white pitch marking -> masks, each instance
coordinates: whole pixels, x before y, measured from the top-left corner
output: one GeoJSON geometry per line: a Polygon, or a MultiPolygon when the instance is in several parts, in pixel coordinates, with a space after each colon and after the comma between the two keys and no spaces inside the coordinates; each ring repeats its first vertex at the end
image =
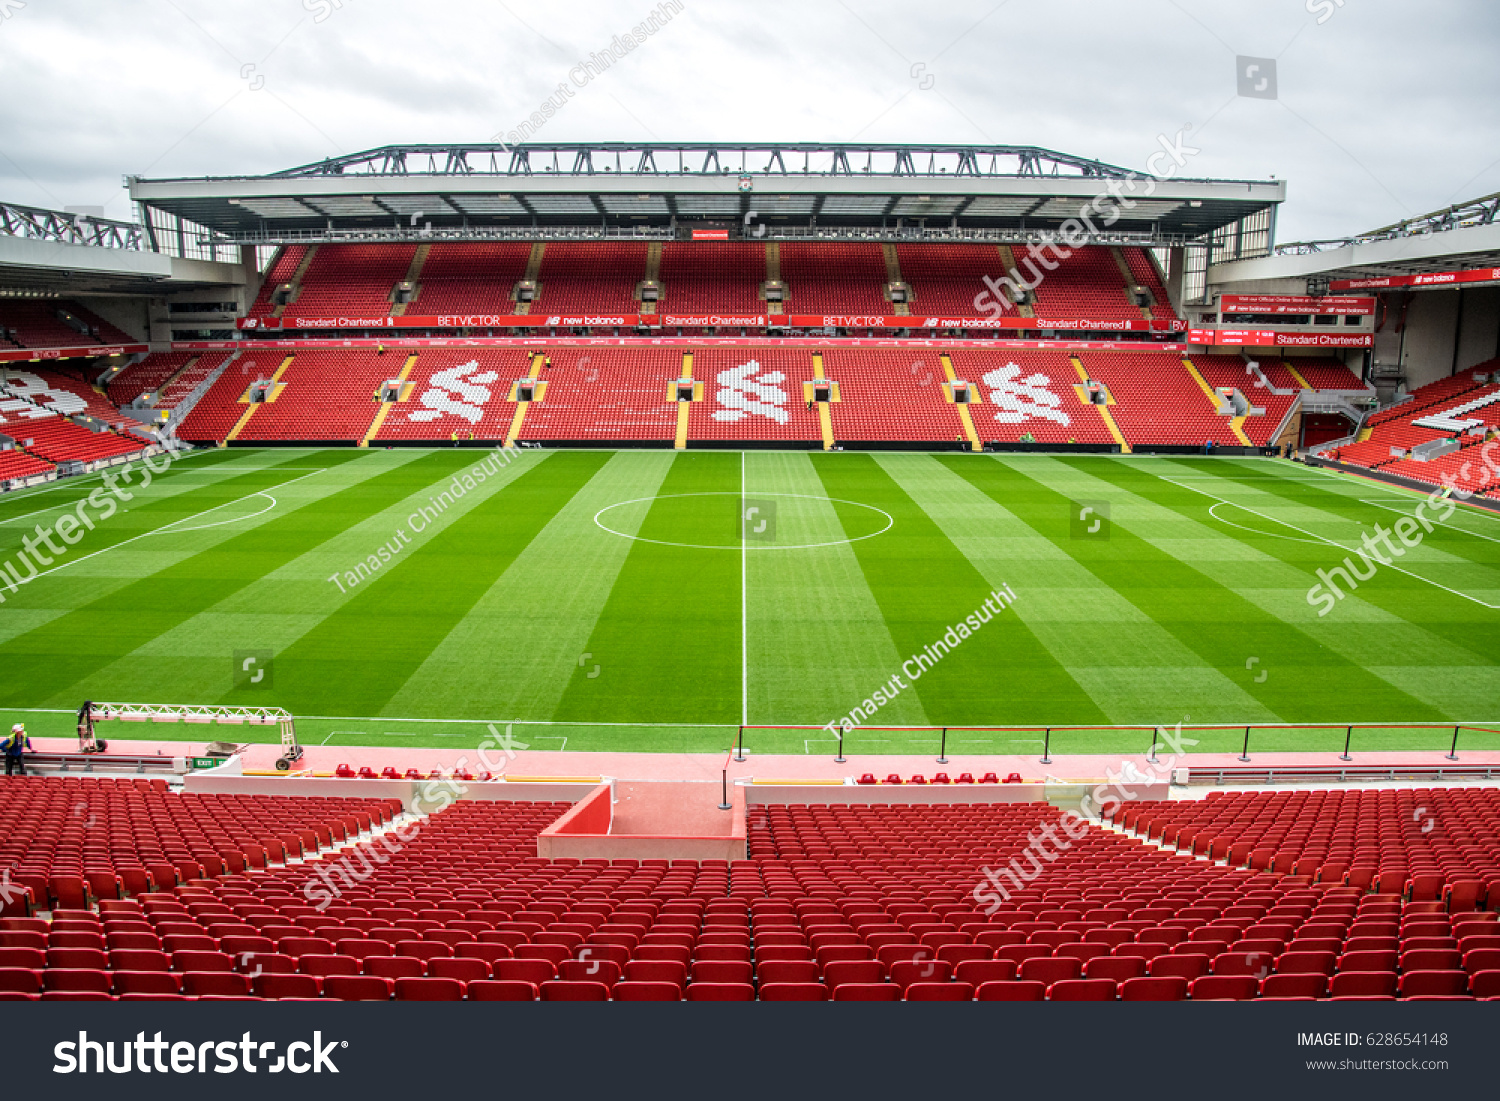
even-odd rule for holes
{"type": "MultiPolygon", "coordinates": [[[[1500,538],[1493,537],[1469,530],[1447,522],[1431,521],[1434,525],[1447,528],[1493,542],[1500,542],[1500,538]]],[[[1382,502],[1361,499],[1361,503],[1384,509],[1388,511],[1406,514],[1401,510],[1390,506],[1382,502]]],[[[1489,519],[1500,521],[1500,516],[1480,513],[1479,515],[1486,515],[1489,519]]]]}
{"type": "MultiPolygon", "coordinates": [[[[1158,475],[1159,479],[1227,504],[1235,505],[1243,510],[1311,537],[1350,554],[1359,554],[1358,548],[1350,548],[1331,539],[1267,515],[1256,510],[1191,486],[1184,485],[1158,475]]],[[[1491,604],[1469,594],[1459,591],[1395,565],[1393,563],[1386,567],[1412,578],[1434,586],[1461,598],[1493,610],[1500,610],[1500,605],[1491,604]]]]}
{"type": "MultiPolygon", "coordinates": [[[[27,580],[26,584],[30,584],[42,577],[48,576],[69,566],[122,547],[141,539],[164,532],[185,520],[196,519],[217,510],[262,494],[266,491],[256,491],[245,496],[202,511],[192,516],[173,521],[157,529],[135,536],[89,554],[62,563],[38,574],[27,580]]],[[[313,475],[308,474],[271,487],[276,490],[313,475]]]]}
{"type": "MultiPolygon", "coordinates": [[[[824,496],[769,492],[763,496],[798,498],[843,503],[867,509],[885,516],[888,522],[881,530],[866,535],[823,543],[800,545],[760,545],[753,549],[760,551],[776,551],[810,549],[843,545],[875,537],[889,530],[894,524],[894,518],[883,510],[861,502],[830,498],[824,496]]],[[[632,540],[687,549],[732,550],[736,547],[680,543],[661,540],[647,539],[608,528],[599,520],[599,516],[612,509],[652,501],[685,497],[734,495],[729,490],[686,494],[661,495],[619,502],[605,507],[595,514],[594,521],[602,530],[632,540]]],[[[741,545],[742,554],[749,548],[742,532],[741,545]]]]}
{"type": "Polygon", "coordinates": [[[742,704],[741,725],[748,725],[748,616],[747,593],[747,534],[744,529],[746,524],[745,509],[745,452],[741,451],[741,487],[739,501],[739,516],[741,560],[742,600],[742,704]]]}

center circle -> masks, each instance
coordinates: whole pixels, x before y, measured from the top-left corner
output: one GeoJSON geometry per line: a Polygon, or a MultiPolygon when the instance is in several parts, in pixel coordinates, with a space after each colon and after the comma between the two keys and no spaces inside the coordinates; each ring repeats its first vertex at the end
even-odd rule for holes
{"type": "MultiPolygon", "coordinates": [[[[848,544],[876,537],[894,527],[894,518],[882,509],[860,502],[815,495],[770,492],[744,493],[732,491],[712,491],[699,493],[658,495],[619,502],[603,507],[594,516],[594,523],[605,531],[623,538],[665,546],[711,550],[745,550],[750,551],[811,549],[848,544]],[[755,502],[771,498],[795,501],[816,501],[845,505],[869,511],[872,527],[883,520],[883,525],[867,533],[827,541],[786,543],[749,537],[726,537],[723,543],[681,542],[651,538],[618,530],[607,523],[605,517],[614,510],[645,504],[649,506],[662,501],[674,501],[708,497],[723,497],[755,502]]],[[[733,532],[743,521],[737,508],[735,526],[730,526],[726,517],[725,532],[733,532]]]]}

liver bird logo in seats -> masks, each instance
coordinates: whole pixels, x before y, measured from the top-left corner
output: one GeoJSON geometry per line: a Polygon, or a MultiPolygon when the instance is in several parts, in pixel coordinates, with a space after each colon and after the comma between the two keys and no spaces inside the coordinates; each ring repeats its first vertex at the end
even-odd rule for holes
{"type": "Polygon", "coordinates": [[[430,422],[446,415],[458,416],[472,424],[478,424],[484,414],[483,405],[491,399],[492,392],[487,386],[498,378],[497,371],[479,371],[476,359],[438,372],[431,376],[428,387],[417,400],[425,408],[410,413],[407,418],[413,422],[430,422]]]}
{"type": "Polygon", "coordinates": [[[712,418],[721,422],[735,422],[752,415],[767,417],[783,425],[789,423],[790,415],[786,406],[789,399],[787,392],[779,386],[787,377],[781,371],[770,371],[763,374],[757,360],[753,359],[743,364],[720,372],[716,379],[719,388],[715,394],[715,400],[720,407],[712,412],[712,418]]]}
{"type": "Polygon", "coordinates": [[[998,408],[994,420],[1006,424],[1022,424],[1029,420],[1044,419],[1066,426],[1070,424],[1070,416],[1060,408],[1062,399],[1048,388],[1050,380],[1046,374],[1035,373],[1023,378],[1021,367],[1013,362],[984,374],[983,381],[991,390],[989,401],[998,408]]]}
{"type": "Polygon", "coordinates": [[[6,377],[4,387],[10,396],[0,392],[0,412],[9,413],[23,420],[38,420],[54,415],[67,416],[87,411],[88,405],[82,396],[60,387],[55,388],[36,374],[23,371],[10,371],[6,377]]]}

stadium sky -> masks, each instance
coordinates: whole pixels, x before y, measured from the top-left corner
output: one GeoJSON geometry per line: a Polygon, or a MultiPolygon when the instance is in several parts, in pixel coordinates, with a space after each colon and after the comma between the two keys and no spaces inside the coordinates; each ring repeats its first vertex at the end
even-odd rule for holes
{"type": "MultiPolygon", "coordinates": [[[[1492,0],[955,0],[929,5],[883,0],[680,0],[681,9],[634,51],[566,99],[534,140],[794,140],[1034,144],[1141,169],[1162,135],[1192,124],[1190,175],[1291,181],[1277,236],[1282,242],[1358,232],[1500,189],[1500,71],[1500,6],[1492,0]],[[1239,55],[1277,60],[1277,100],[1237,95],[1239,55]]],[[[112,217],[131,216],[120,177],[260,173],[390,143],[485,141],[519,124],[584,61],[657,11],[648,0],[572,0],[534,4],[506,0],[0,0],[0,82],[7,96],[0,122],[0,199],[42,206],[101,206],[112,217]]]]}

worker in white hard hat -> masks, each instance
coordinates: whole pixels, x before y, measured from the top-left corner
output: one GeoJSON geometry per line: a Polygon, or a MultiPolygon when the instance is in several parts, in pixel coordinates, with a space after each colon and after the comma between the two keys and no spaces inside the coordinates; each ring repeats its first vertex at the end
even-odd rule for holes
{"type": "Polygon", "coordinates": [[[5,761],[5,775],[8,777],[14,774],[25,776],[24,753],[32,749],[31,741],[26,735],[24,723],[15,723],[12,728],[10,737],[0,743],[0,754],[3,754],[5,761]]]}

